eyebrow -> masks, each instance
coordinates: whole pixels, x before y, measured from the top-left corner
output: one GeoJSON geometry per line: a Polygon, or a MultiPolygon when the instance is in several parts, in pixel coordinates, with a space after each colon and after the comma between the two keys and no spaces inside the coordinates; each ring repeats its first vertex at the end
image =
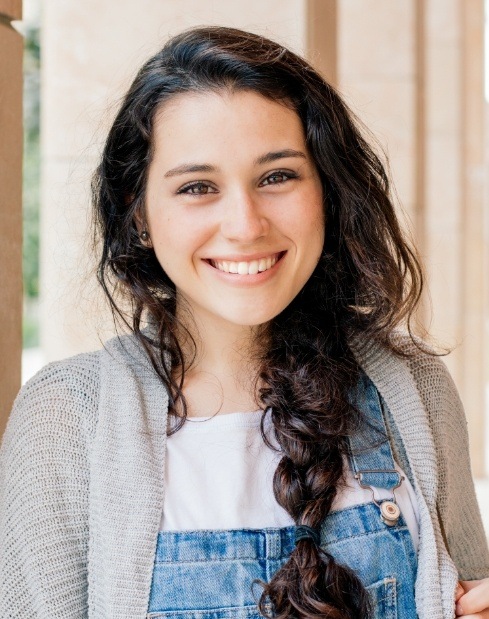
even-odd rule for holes
{"type": "MultiPolygon", "coordinates": [[[[253,163],[256,165],[262,165],[266,163],[270,163],[285,158],[300,158],[307,159],[305,153],[292,149],[285,149],[278,151],[270,152],[257,158],[253,163]]],[[[184,163],[168,171],[164,175],[165,178],[171,177],[188,173],[201,172],[215,172],[220,169],[209,164],[188,163],[184,163]]]]}

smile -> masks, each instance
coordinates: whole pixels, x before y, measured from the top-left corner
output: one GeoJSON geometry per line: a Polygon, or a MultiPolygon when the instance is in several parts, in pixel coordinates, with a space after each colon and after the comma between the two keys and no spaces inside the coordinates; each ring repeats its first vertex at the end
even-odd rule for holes
{"type": "Polygon", "coordinates": [[[242,275],[254,275],[260,272],[266,271],[272,268],[276,263],[283,256],[285,252],[280,252],[257,260],[249,261],[236,261],[218,260],[218,261],[210,259],[208,262],[215,268],[223,272],[242,275]]]}

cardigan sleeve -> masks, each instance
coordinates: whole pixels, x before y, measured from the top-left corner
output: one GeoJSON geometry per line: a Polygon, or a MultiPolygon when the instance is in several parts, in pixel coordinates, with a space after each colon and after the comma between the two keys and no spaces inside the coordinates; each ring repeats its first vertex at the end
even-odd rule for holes
{"type": "Polygon", "coordinates": [[[58,617],[80,619],[88,616],[87,583],[88,537],[89,444],[94,428],[98,394],[97,381],[97,353],[85,353],[70,359],[49,364],[26,383],[17,396],[4,433],[0,449],[0,619],[34,618],[45,619],[58,617]]]}
{"type": "Polygon", "coordinates": [[[442,360],[427,354],[420,353],[414,355],[408,362],[412,374],[417,384],[420,395],[425,405],[434,440],[437,458],[438,480],[437,505],[438,516],[447,549],[459,572],[460,580],[475,580],[489,577],[489,556],[488,545],[475,492],[474,483],[471,470],[467,424],[463,406],[454,382],[442,360]]]}

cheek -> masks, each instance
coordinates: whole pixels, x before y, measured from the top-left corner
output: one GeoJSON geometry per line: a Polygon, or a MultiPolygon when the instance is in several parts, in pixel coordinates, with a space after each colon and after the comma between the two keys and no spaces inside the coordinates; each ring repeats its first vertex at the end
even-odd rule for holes
{"type": "Polygon", "coordinates": [[[325,215],[323,206],[316,196],[312,196],[310,201],[306,203],[302,212],[303,226],[303,231],[305,235],[311,234],[310,235],[317,240],[325,237],[325,215]]]}
{"type": "Polygon", "coordinates": [[[157,259],[163,269],[171,279],[171,266],[175,261],[178,256],[176,249],[178,246],[178,229],[168,216],[166,216],[160,212],[155,213],[147,212],[149,230],[154,251],[157,259]]]}
{"type": "Polygon", "coordinates": [[[323,250],[326,234],[325,229],[326,223],[324,210],[322,204],[314,206],[309,213],[308,224],[304,229],[304,237],[310,252],[310,257],[315,266],[319,260],[323,250]]]}
{"type": "Polygon", "coordinates": [[[198,224],[195,217],[191,218],[176,218],[166,217],[154,222],[151,231],[154,249],[157,257],[164,270],[166,265],[170,267],[177,265],[185,265],[195,259],[195,254],[204,243],[207,237],[201,225],[198,224]]]}

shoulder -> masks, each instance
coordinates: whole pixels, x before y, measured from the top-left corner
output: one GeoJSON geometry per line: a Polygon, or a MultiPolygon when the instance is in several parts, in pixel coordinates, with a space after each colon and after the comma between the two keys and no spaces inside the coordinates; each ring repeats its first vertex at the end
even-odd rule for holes
{"type": "Polygon", "coordinates": [[[15,399],[5,432],[4,437],[8,437],[14,433],[24,431],[37,425],[46,428],[55,428],[59,431],[65,428],[77,426],[88,435],[92,434],[96,423],[98,405],[102,388],[117,389],[123,379],[124,370],[129,370],[136,375],[151,370],[151,364],[140,344],[132,334],[109,338],[100,349],[75,355],[64,359],[48,363],[23,385],[15,399]]]}
{"type": "Polygon", "coordinates": [[[352,349],[359,363],[366,371],[375,374],[381,383],[387,382],[395,388],[407,393],[415,389],[426,409],[427,414],[431,421],[447,413],[459,418],[464,415],[457,389],[444,361],[430,344],[418,337],[412,337],[402,330],[395,330],[392,335],[392,342],[403,355],[395,353],[384,345],[377,342],[364,342],[358,337],[352,341],[352,349]]]}
{"type": "Polygon", "coordinates": [[[2,452],[8,453],[19,448],[28,449],[42,441],[55,441],[57,437],[70,435],[74,441],[76,435],[82,440],[88,440],[95,427],[100,385],[100,362],[101,350],[87,353],[82,353],[69,358],[48,363],[23,385],[14,402],[2,440],[2,452]]]}
{"type": "Polygon", "coordinates": [[[96,423],[98,403],[98,376],[99,352],[82,354],[63,360],[49,363],[34,375],[21,389],[14,402],[0,445],[0,522],[6,526],[4,530],[0,524],[0,540],[3,536],[8,540],[20,528],[30,526],[35,517],[44,521],[41,528],[62,513],[63,522],[74,519],[81,527],[85,526],[84,516],[88,492],[90,446],[96,423]]]}
{"type": "Polygon", "coordinates": [[[402,433],[403,440],[411,445],[413,449],[419,449],[421,439],[432,442],[442,475],[445,464],[450,467],[456,446],[467,442],[467,423],[464,410],[455,384],[444,362],[427,343],[419,339],[415,339],[403,332],[397,331],[393,333],[393,342],[403,356],[395,353],[387,347],[376,342],[361,343],[355,342],[352,349],[359,364],[370,377],[386,401],[392,413],[396,425],[402,433]]]}
{"type": "Polygon", "coordinates": [[[429,349],[427,344],[423,343],[425,348],[430,354],[415,348],[413,344],[409,344],[410,350],[412,354],[406,361],[420,392],[430,399],[441,396],[446,400],[452,401],[456,408],[461,404],[456,385],[442,357],[429,349]]]}
{"type": "Polygon", "coordinates": [[[14,409],[28,402],[41,404],[47,401],[51,404],[55,402],[59,404],[73,404],[77,401],[81,404],[95,401],[98,395],[100,379],[100,367],[102,350],[78,354],[68,358],[48,363],[23,385],[14,403],[14,409]]]}
{"type": "Polygon", "coordinates": [[[0,601],[0,616],[6,607],[17,616],[35,616],[32,586],[35,582],[37,610],[44,616],[50,615],[49,609],[60,603],[60,590],[71,591],[71,603],[81,609],[86,592],[86,572],[89,528],[90,451],[97,419],[99,388],[100,351],[80,355],[47,364],[22,387],[14,403],[0,446],[0,586],[6,600],[0,601]]]}
{"type": "Polygon", "coordinates": [[[78,354],[68,358],[51,362],[42,367],[38,372],[23,385],[16,399],[15,405],[29,398],[59,393],[73,397],[87,395],[98,388],[101,350],[89,352],[78,354]]]}
{"type": "Polygon", "coordinates": [[[466,435],[467,422],[462,403],[455,382],[442,358],[430,344],[418,338],[413,339],[404,333],[397,332],[395,336],[400,347],[408,356],[402,360],[409,370],[425,408],[427,415],[436,443],[451,437],[458,440],[460,430],[466,435]]]}

